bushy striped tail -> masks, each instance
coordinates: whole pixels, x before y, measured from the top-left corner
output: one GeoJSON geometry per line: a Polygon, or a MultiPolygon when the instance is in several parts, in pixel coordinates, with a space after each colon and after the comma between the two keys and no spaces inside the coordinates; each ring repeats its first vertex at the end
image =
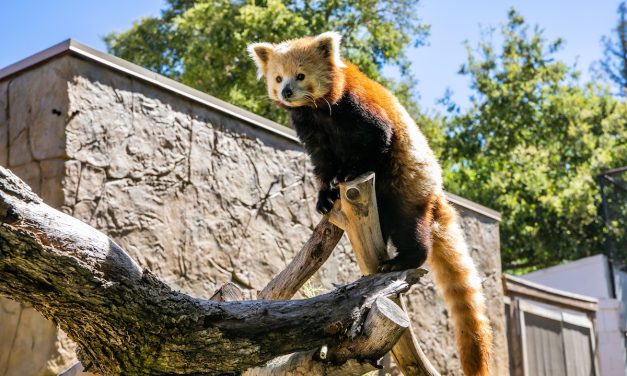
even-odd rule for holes
{"type": "Polygon", "coordinates": [[[478,376],[489,375],[489,361],[492,344],[492,332],[489,320],[486,314],[485,299],[482,292],[481,281],[475,266],[468,252],[455,209],[448,203],[446,197],[440,196],[434,209],[433,228],[433,247],[428,257],[428,262],[434,274],[436,284],[442,292],[452,316],[454,322],[457,342],[463,370],[466,376],[478,376]]]}

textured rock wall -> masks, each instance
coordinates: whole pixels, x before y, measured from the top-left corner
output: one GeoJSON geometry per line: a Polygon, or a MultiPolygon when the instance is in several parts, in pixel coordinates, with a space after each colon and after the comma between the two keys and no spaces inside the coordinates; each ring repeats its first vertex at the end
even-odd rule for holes
{"type": "MultiPolygon", "coordinates": [[[[236,283],[251,297],[288,263],[307,238],[319,218],[314,209],[315,190],[308,159],[294,142],[139,80],[75,57],[63,56],[0,84],[0,106],[8,99],[9,122],[0,117],[0,147],[8,132],[10,148],[0,149],[0,161],[22,177],[51,204],[103,231],[120,243],[140,264],[151,270],[172,286],[193,295],[208,298],[217,287],[228,281],[236,283]]],[[[496,333],[498,369],[507,369],[507,352],[504,343],[502,299],[497,221],[462,208],[463,224],[475,259],[483,272],[496,333]]],[[[408,300],[414,325],[423,341],[424,349],[440,370],[447,374],[460,374],[449,315],[428,279],[423,285],[414,289],[408,300]]],[[[309,285],[322,290],[332,289],[332,283],[346,283],[359,277],[358,270],[347,242],[343,241],[309,285]]],[[[0,330],[13,330],[0,316],[0,330]]],[[[0,347],[0,363],[9,347],[0,347]]]]}
{"type": "MultiPolygon", "coordinates": [[[[59,70],[63,70],[63,62],[54,61],[35,70],[18,75],[11,79],[0,82],[0,164],[8,167],[30,185],[33,190],[52,206],[60,207],[63,197],[61,186],[65,160],[64,139],[65,118],[57,112],[68,107],[67,84],[58,78],[59,70]]],[[[75,345],[53,324],[27,304],[22,304],[0,297],[0,376],[55,375],[71,366],[76,361],[75,352],[75,345]]]]}
{"type": "MultiPolygon", "coordinates": [[[[480,270],[488,306],[488,310],[494,332],[494,353],[492,359],[492,370],[494,375],[508,375],[508,366],[507,339],[505,333],[505,322],[503,306],[503,293],[501,279],[500,242],[498,222],[493,219],[463,207],[456,206],[461,216],[461,223],[469,250],[473,259],[480,270]]],[[[412,323],[417,331],[423,349],[435,366],[444,375],[461,375],[459,360],[455,344],[453,323],[442,299],[437,293],[433,282],[430,278],[425,280],[424,285],[413,289],[407,302],[411,315],[412,323]]]]}
{"type": "MultiPolygon", "coordinates": [[[[103,70],[95,70],[87,63],[73,58],[70,69],[79,73],[69,84],[69,111],[72,115],[66,129],[68,161],[63,185],[66,194],[63,209],[113,237],[142,265],[150,269],[175,288],[200,297],[209,297],[225,281],[232,281],[248,292],[251,297],[288,263],[307,237],[318,218],[312,205],[313,185],[306,158],[293,144],[244,126],[241,122],[138,81],[103,70]]],[[[355,277],[347,257],[346,247],[342,247],[316,281],[331,289],[331,282],[346,282],[355,277]]]]}

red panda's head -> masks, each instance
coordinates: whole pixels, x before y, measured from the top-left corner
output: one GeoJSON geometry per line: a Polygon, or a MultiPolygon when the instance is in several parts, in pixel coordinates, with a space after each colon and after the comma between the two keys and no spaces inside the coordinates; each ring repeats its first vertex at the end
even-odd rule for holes
{"type": "Polygon", "coordinates": [[[338,100],[343,86],[343,76],[340,69],[346,66],[340,58],[339,51],[340,35],[334,32],[327,32],[316,36],[286,41],[279,44],[261,43],[256,43],[249,45],[248,50],[257,66],[259,78],[264,77],[270,98],[287,107],[314,106],[320,101],[326,100],[332,103],[338,100]]]}

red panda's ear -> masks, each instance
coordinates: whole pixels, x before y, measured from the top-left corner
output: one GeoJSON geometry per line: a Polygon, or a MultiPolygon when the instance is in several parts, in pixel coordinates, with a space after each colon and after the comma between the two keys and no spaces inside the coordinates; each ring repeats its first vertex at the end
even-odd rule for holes
{"type": "Polygon", "coordinates": [[[345,67],[345,65],[342,61],[340,57],[340,45],[341,37],[339,33],[335,32],[326,32],[319,35],[314,38],[314,43],[315,47],[319,50],[323,57],[329,59],[338,67],[345,67]]]}
{"type": "Polygon", "coordinates": [[[269,43],[254,43],[249,45],[247,49],[249,54],[256,64],[257,68],[257,78],[260,78],[264,76],[267,66],[268,61],[274,49],[273,45],[269,43]]]}

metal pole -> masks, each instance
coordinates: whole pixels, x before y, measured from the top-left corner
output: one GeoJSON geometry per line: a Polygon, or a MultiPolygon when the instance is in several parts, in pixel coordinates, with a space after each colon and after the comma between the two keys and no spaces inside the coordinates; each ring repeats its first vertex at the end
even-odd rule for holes
{"type": "Polygon", "coordinates": [[[606,227],[607,235],[606,247],[607,255],[610,260],[613,260],[614,252],[614,248],[611,223],[609,215],[609,210],[608,206],[607,197],[605,193],[605,175],[600,175],[598,181],[599,181],[602,203],[603,219],[606,227]]]}
{"type": "Polygon", "coordinates": [[[609,276],[610,282],[609,280],[611,297],[615,299],[616,297],[616,288],[614,279],[613,260],[614,253],[615,249],[613,238],[611,223],[609,215],[609,210],[607,201],[607,197],[605,193],[605,184],[606,178],[604,174],[600,175],[598,180],[599,182],[602,200],[603,219],[604,221],[607,233],[606,246],[606,251],[608,259],[609,276]]]}

